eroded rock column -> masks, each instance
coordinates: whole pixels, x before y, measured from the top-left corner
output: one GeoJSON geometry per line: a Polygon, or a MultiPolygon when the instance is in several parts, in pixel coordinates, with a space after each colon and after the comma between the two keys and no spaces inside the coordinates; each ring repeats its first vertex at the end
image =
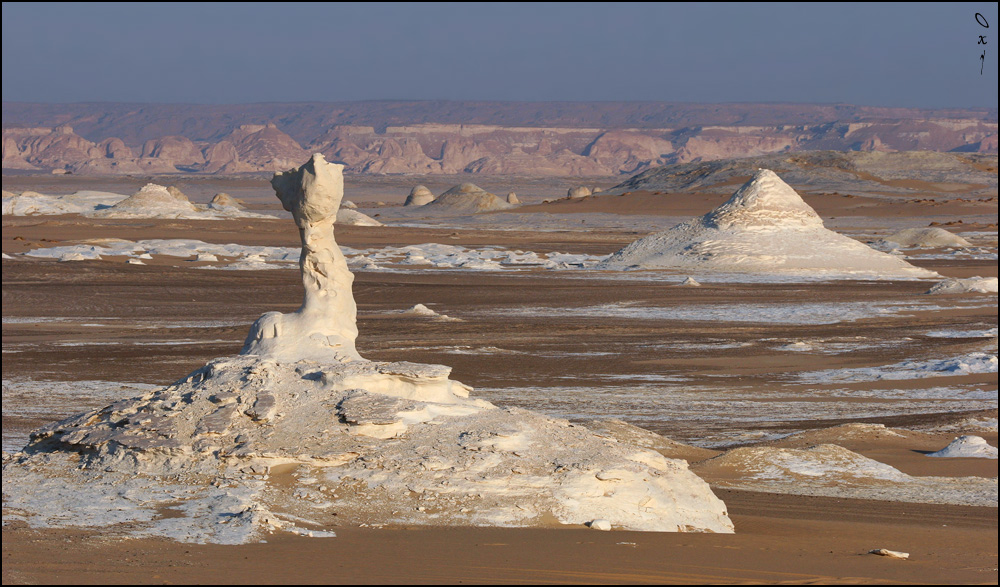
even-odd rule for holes
{"type": "Polygon", "coordinates": [[[273,175],[271,183],[285,210],[290,211],[299,229],[302,247],[300,266],[305,291],[303,304],[296,313],[285,314],[270,312],[258,319],[251,330],[242,353],[259,355],[281,360],[347,361],[361,358],[354,347],[358,331],[356,325],[356,306],[352,293],[353,276],[334,237],[334,223],[343,195],[343,166],[327,162],[321,154],[316,154],[300,168],[273,175]]]}

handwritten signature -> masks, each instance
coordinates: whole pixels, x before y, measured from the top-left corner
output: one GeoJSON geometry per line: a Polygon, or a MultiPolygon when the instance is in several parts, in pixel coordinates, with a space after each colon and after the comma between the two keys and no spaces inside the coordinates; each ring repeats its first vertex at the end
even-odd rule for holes
{"type": "MultiPolygon", "coordinates": [[[[975,15],[975,19],[980,26],[989,29],[989,24],[986,18],[982,14],[977,12],[975,15]]],[[[986,49],[984,48],[980,56],[981,66],[981,76],[983,73],[983,67],[985,60],[986,49]]],[[[987,35],[979,35],[979,40],[977,45],[987,45],[986,39],[987,35]]]]}

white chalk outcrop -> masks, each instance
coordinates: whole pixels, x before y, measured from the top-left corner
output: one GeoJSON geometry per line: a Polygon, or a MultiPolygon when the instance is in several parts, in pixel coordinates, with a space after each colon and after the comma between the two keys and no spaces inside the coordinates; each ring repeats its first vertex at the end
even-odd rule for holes
{"type": "Polygon", "coordinates": [[[219,192],[213,197],[208,206],[215,209],[225,209],[230,208],[238,210],[243,210],[245,205],[243,201],[237,198],[232,197],[230,194],[223,192],[219,192]]]}
{"type": "Polygon", "coordinates": [[[404,202],[404,206],[423,206],[435,200],[434,194],[426,187],[422,185],[416,185],[411,191],[404,202]]]}
{"type": "Polygon", "coordinates": [[[935,284],[925,293],[929,295],[940,295],[974,293],[998,293],[998,278],[994,277],[983,278],[983,277],[976,276],[969,278],[949,278],[935,284]]]}
{"type": "Polygon", "coordinates": [[[197,216],[199,212],[198,208],[182,193],[157,184],[149,183],[131,196],[122,200],[107,209],[96,211],[92,215],[96,217],[119,218],[153,217],[168,218],[189,218],[197,216]]]}
{"type": "Polygon", "coordinates": [[[246,211],[240,201],[224,193],[217,194],[208,205],[193,204],[180,190],[173,186],[167,187],[150,183],[131,196],[99,191],[81,191],[68,195],[52,196],[26,191],[20,194],[3,193],[3,215],[23,216],[76,214],[99,218],[139,218],[194,219],[254,218],[273,219],[274,216],[246,211]]]}
{"type": "Polygon", "coordinates": [[[515,205],[520,205],[521,203],[515,192],[512,191],[507,194],[506,201],[508,204],[515,205]]]}
{"type": "Polygon", "coordinates": [[[353,209],[343,207],[337,212],[336,219],[336,224],[342,225],[363,226],[384,226],[384,224],[365,214],[353,209]]]}
{"type": "Polygon", "coordinates": [[[2,209],[2,215],[25,216],[75,214],[85,214],[100,209],[109,207],[122,200],[125,196],[109,192],[93,191],[80,191],[73,194],[59,196],[45,195],[32,191],[25,191],[19,194],[6,191],[3,192],[2,209]]]}
{"type": "Polygon", "coordinates": [[[696,464],[693,469],[718,487],[786,494],[809,495],[917,503],[935,503],[995,507],[998,494],[997,478],[911,476],[893,467],[834,444],[820,444],[806,448],[741,447],[696,464]]]}
{"type": "Polygon", "coordinates": [[[576,187],[569,188],[567,192],[567,197],[573,199],[587,197],[592,195],[591,189],[585,186],[574,186],[576,187]]]}
{"type": "Polygon", "coordinates": [[[881,245],[885,248],[961,248],[972,247],[971,243],[962,237],[938,227],[929,227],[925,228],[910,228],[899,231],[876,242],[876,245],[881,245]]]}
{"type": "Polygon", "coordinates": [[[875,250],[864,244],[825,228],[820,217],[798,194],[772,171],[761,169],[725,203],[706,215],[636,241],[617,252],[596,267],[603,269],[696,269],[703,271],[743,273],[770,273],[812,276],[818,275],[875,278],[921,278],[938,276],[934,272],[916,267],[897,257],[875,250]]]}
{"type": "Polygon", "coordinates": [[[451,188],[426,205],[428,210],[439,210],[448,212],[471,213],[487,212],[512,208],[512,205],[495,195],[486,191],[472,183],[463,183],[451,188]]]}
{"type": "Polygon", "coordinates": [[[998,459],[998,448],[992,446],[983,438],[979,436],[969,435],[964,435],[954,439],[948,446],[941,450],[928,454],[929,457],[957,458],[981,458],[998,459]]]}
{"type": "Polygon", "coordinates": [[[623,530],[733,532],[723,504],[686,464],[641,447],[596,435],[580,425],[515,408],[501,408],[469,396],[470,388],[451,379],[449,366],[363,360],[356,348],[356,308],[351,289],[353,277],[334,238],[334,221],[343,193],[342,167],[315,155],[299,169],[275,175],[271,185],[299,228],[302,246],[300,264],[305,293],[301,307],[292,313],[267,312],[253,324],[240,355],[218,359],[170,386],[35,430],[25,450],[4,461],[3,478],[5,514],[35,525],[106,525],[128,522],[135,533],[170,536],[191,541],[246,542],[275,527],[302,533],[326,532],[332,526],[350,524],[543,525],[552,520],[579,525],[602,519],[623,530]],[[175,515],[159,515],[168,507],[175,515]]]}

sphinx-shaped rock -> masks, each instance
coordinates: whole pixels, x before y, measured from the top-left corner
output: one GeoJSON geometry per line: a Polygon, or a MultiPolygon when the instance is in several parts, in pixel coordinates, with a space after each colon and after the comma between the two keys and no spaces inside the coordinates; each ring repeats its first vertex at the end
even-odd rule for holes
{"type": "Polygon", "coordinates": [[[753,273],[886,279],[936,277],[937,273],[914,266],[895,256],[878,251],[860,242],[827,229],[819,215],[789,186],[770,170],[761,169],[722,205],[703,216],[633,242],[597,266],[602,269],[677,269],[740,273],[753,273]]]}
{"type": "Polygon", "coordinates": [[[97,526],[127,522],[141,534],[164,535],[191,541],[246,542],[278,528],[315,534],[343,524],[542,525],[553,521],[580,525],[604,518],[617,528],[638,530],[731,532],[733,527],[720,500],[683,462],[561,420],[468,397],[472,389],[449,378],[449,366],[365,360],[356,349],[356,309],[351,290],[352,278],[334,238],[334,221],[343,193],[341,167],[316,155],[299,169],[275,175],[272,184],[285,209],[291,212],[301,234],[304,301],[296,313],[267,313],[255,322],[240,355],[217,359],[170,386],[45,426],[32,434],[31,444],[3,464],[5,511],[32,524],[97,526]],[[182,513],[178,516],[158,516],[166,507],[182,513]]]}

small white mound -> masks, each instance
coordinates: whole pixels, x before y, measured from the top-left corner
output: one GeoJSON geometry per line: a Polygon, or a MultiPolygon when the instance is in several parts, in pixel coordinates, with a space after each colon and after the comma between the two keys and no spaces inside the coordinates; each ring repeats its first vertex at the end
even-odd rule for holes
{"type": "Polygon", "coordinates": [[[348,200],[344,200],[341,204],[341,208],[346,209],[355,210],[358,208],[357,204],[352,201],[348,200]]]}
{"type": "Polygon", "coordinates": [[[89,260],[101,260],[100,255],[93,255],[77,252],[72,252],[63,255],[58,258],[58,262],[86,261],[89,260]]]}
{"type": "Polygon", "coordinates": [[[422,304],[417,304],[407,310],[403,311],[404,314],[408,314],[422,316],[437,316],[441,315],[422,304]]]}
{"type": "Polygon", "coordinates": [[[199,211],[185,196],[176,189],[172,192],[169,188],[157,184],[149,183],[131,196],[117,203],[106,210],[97,211],[93,215],[98,217],[117,218],[133,218],[137,217],[156,218],[185,218],[197,215],[199,211]]]}
{"type": "Polygon", "coordinates": [[[209,208],[227,208],[244,209],[244,202],[224,192],[220,192],[215,195],[209,204],[209,208]]]}
{"type": "Polygon", "coordinates": [[[942,228],[934,227],[926,228],[912,228],[901,230],[881,240],[892,243],[904,248],[940,248],[949,247],[960,248],[973,246],[967,240],[942,228]]]}
{"type": "Polygon", "coordinates": [[[520,205],[521,203],[515,192],[508,192],[506,199],[507,203],[513,205],[520,205]]]}
{"type": "Polygon", "coordinates": [[[411,190],[404,203],[404,206],[423,206],[435,200],[434,194],[426,187],[422,185],[417,185],[411,190]]]}
{"type": "Polygon", "coordinates": [[[695,269],[702,271],[863,278],[909,278],[936,277],[937,273],[916,267],[897,257],[875,250],[864,244],[825,228],[821,219],[792,188],[771,171],[761,169],[725,203],[706,215],[631,243],[597,266],[601,269],[695,269]]]}
{"type": "Polygon", "coordinates": [[[134,265],[145,265],[145,263],[141,260],[137,258],[128,258],[126,261],[127,264],[134,265]]]}
{"type": "Polygon", "coordinates": [[[995,277],[985,278],[978,276],[964,279],[956,278],[950,278],[937,283],[934,285],[925,293],[929,295],[959,294],[970,293],[998,293],[998,278],[995,277]]]}
{"type": "Polygon", "coordinates": [[[514,207],[494,194],[490,193],[471,183],[464,183],[453,187],[426,205],[429,210],[437,210],[455,213],[476,213],[508,209],[514,207]]]}
{"type": "Polygon", "coordinates": [[[412,307],[401,312],[402,314],[415,316],[428,317],[438,320],[445,321],[462,321],[461,319],[448,316],[435,311],[422,304],[417,304],[412,307]]]}
{"type": "Polygon", "coordinates": [[[684,281],[677,285],[679,287],[700,287],[702,283],[700,283],[693,278],[688,276],[684,281]]]}
{"type": "Polygon", "coordinates": [[[980,436],[964,435],[954,439],[948,446],[939,451],[928,454],[929,457],[959,458],[981,458],[998,459],[998,449],[988,444],[986,440],[980,436]]]}
{"type": "Polygon", "coordinates": [[[346,208],[342,208],[337,212],[336,219],[336,224],[342,225],[361,226],[384,226],[382,223],[356,210],[346,208]]]}
{"type": "Polygon", "coordinates": [[[593,195],[591,189],[585,186],[576,186],[571,188],[567,192],[567,197],[573,199],[581,198],[593,195]]]}

